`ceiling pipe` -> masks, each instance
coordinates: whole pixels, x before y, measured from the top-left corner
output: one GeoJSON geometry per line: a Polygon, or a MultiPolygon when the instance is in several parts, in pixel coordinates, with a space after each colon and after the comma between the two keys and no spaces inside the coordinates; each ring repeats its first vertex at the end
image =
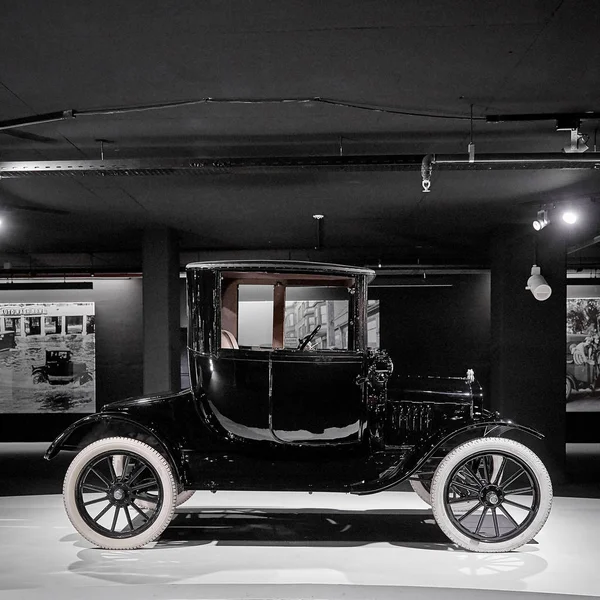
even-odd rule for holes
{"type": "Polygon", "coordinates": [[[569,255],[576,253],[582,250],[596,245],[600,243],[600,235],[598,235],[593,238],[579,245],[574,246],[568,248],[567,253],[569,255]]]}
{"type": "Polygon", "coordinates": [[[567,119],[580,120],[593,120],[600,119],[600,111],[580,111],[578,112],[531,113],[519,114],[507,114],[487,115],[485,118],[486,122],[491,123],[512,122],[531,121],[554,120],[558,121],[567,119]]]}
{"type": "MultiPolygon", "coordinates": [[[[71,176],[86,175],[117,176],[195,174],[200,175],[245,172],[298,171],[420,171],[423,166],[423,155],[345,155],[333,156],[210,158],[124,158],[105,160],[19,161],[0,161],[0,177],[7,178],[34,176],[71,176]]],[[[568,169],[600,169],[600,153],[590,153],[571,155],[560,153],[509,153],[505,154],[479,154],[474,162],[470,162],[469,155],[455,155],[449,154],[429,155],[425,157],[429,164],[444,170],[484,170],[507,169],[519,170],[568,169]]]]}
{"type": "Polygon", "coordinates": [[[34,116],[8,120],[0,121],[0,131],[11,130],[17,128],[49,123],[75,118],[75,111],[71,110],[67,110],[63,111],[53,112],[34,116]]]}

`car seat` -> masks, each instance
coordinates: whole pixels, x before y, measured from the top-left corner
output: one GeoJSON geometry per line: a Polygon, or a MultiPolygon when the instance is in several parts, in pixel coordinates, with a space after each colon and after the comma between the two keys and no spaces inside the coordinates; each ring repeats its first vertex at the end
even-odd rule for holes
{"type": "Polygon", "coordinates": [[[240,349],[234,335],[229,331],[225,330],[221,330],[221,349],[240,349]]]}

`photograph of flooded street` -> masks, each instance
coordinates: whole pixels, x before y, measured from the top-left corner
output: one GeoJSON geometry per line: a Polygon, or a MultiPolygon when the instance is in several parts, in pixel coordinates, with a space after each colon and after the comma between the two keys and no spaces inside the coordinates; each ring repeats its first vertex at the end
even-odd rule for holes
{"type": "Polygon", "coordinates": [[[77,303],[60,302],[56,303],[38,303],[0,304],[0,413],[31,413],[48,412],[91,413],[95,411],[95,306],[93,302],[81,302],[77,303]]]}

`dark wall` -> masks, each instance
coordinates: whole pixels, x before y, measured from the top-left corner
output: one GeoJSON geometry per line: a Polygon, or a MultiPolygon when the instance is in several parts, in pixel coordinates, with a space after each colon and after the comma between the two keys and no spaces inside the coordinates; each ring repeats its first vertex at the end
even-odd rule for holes
{"type": "Polygon", "coordinates": [[[497,232],[492,244],[492,359],[493,407],[510,418],[541,431],[546,437],[542,442],[532,441],[529,445],[538,453],[555,480],[559,481],[564,477],[565,461],[565,395],[566,247],[559,228],[547,228],[537,234],[528,226],[507,228],[497,232]],[[552,294],[546,301],[538,301],[525,288],[534,259],[541,268],[543,275],[552,288],[552,294]]]}
{"type": "MultiPolygon", "coordinates": [[[[381,347],[388,350],[394,361],[396,372],[407,374],[451,375],[464,376],[468,368],[472,368],[485,391],[489,390],[490,306],[490,274],[447,276],[436,283],[434,279],[429,279],[437,286],[409,287],[372,287],[369,298],[380,299],[381,323],[381,347]]],[[[387,285],[385,281],[376,279],[373,285],[387,285]]]]}
{"type": "MultiPolygon", "coordinates": [[[[142,393],[142,279],[125,279],[121,280],[100,280],[93,282],[93,289],[0,290],[0,303],[13,302],[96,302],[96,404],[97,408],[108,402],[142,393]]],[[[0,441],[50,441],[71,423],[85,415],[64,413],[37,413],[33,414],[1,414],[0,419],[0,441]]]]}

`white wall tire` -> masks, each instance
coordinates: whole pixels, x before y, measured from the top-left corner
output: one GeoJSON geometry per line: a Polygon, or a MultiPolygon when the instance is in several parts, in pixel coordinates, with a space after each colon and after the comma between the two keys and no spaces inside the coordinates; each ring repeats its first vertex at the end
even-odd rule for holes
{"type": "Polygon", "coordinates": [[[73,460],[66,473],[63,489],[63,498],[67,514],[75,529],[86,539],[98,547],[109,549],[132,549],[141,547],[156,539],[169,524],[174,512],[177,495],[177,485],[170,465],[158,451],[141,441],[124,437],[113,437],[97,441],[84,448],[73,460]]]}
{"type": "MultiPolygon", "coordinates": [[[[432,476],[420,476],[418,480],[409,479],[409,481],[412,489],[419,497],[423,501],[430,506],[432,505],[430,489],[431,491],[432,476]]],[[[496,473],[500,465],[499,457],[494,457],[493,462],[492,474],[496,473]]]]}
{"type": "Polygon", "coordinates": [[[417,495],[423,501],[431,507],[431,498],[430,494],[428,490],[420,480],[412,480],[412,478],[409,482],[413,490],[417,495]]]}
{"type": "Polygon", "coordinates": [[[177,507],[184,503],[188,500],[194,495],[195,491],[196,490],[184,490],[177,495],[176,503],[175,506],[177,507]]]}
{"type": "Polygon", "coordinates": [[[547,471],[540,459],[528,448],[513,440],[501,438],[479,438],[463,444],[454,449],[442,460],[433,477],[431,488],[432,510],[437,523],[450,540],[468,550],[478,552],[505,552],[513,550],[531,541],[547,520],[552,505],[552,485],[547,471]]]}

